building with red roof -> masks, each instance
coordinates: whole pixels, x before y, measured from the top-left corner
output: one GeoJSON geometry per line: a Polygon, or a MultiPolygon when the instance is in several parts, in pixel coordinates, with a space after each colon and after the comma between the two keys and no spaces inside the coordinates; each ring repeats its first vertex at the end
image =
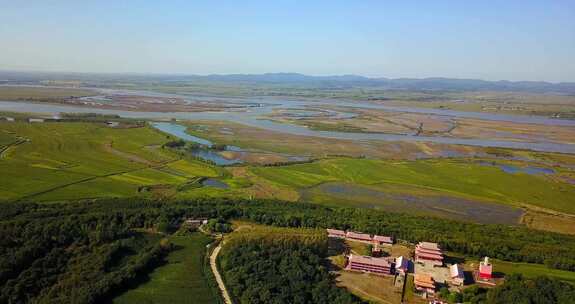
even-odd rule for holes
{"type": "Polygon", "coordinates": [[[433,278],[431,275],[423,274],[415,274],[414,281],[415,289],[420,292],[426,292],[424,293],[434,294],[435,292],[435,283],[433,278]]]}
{"type": "Polygon", "coordinates": [[[416,262],[424,264],[430,264],[434,266],[442,266],[444,257],[443,258],[443,253],[441,249],[437,243],[425,242],[421,242],[416,245],[415,256],[416,262]]]}
{"type": "Polygon", "coordinates": [[[357,255],[350,254],[348,258],[348,263],[346,269],[351,270],[367,272],[371,273],[384,275],[388,275],[392,274],[393,269],[393,265],[388,259],[357,255]]]}
{"type": "Polygon", "coordinates": [[[491,263],[489,262],[489,258],[487,257],[485,257],[483,261],[480,262],[479,271],[479,278],[485,280],[490,280],[492,277],[492,272],[493,268],[491,263]]]}
{"type": "Polygon", "coordinates": [[[367,234],[348,231],[346,234],[346,238],[351,240],[356,241],[367,243],[372,243],[372,239],[371,235],[367,234]]]}
{"type": "Polygon", "coordinates": [[[346,235],[346,232],[342,230],[332,229],[326,229],[327,233],[328,233],[328,237],[334,238],[338,238],[345,239],[346,235]]]}
{"type": "Polygon", "coordinates": [[[393,245],[393,238],[389,236],[386,236],[374,235],[372,239],[375,245],[393,245]]]}

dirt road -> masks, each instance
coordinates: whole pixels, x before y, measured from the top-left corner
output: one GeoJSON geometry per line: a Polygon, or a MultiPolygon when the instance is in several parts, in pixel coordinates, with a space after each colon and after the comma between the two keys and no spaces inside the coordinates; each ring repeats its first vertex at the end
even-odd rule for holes
{"type": "Polygon", "coordinates": [[[216,248],[213,251],[210,257],[210,266],[215,277],[219,288],[222,293],[224,300],[225,304],[233,304],[231,298],[228,293],[222,278],[217,268],[217,264],[216,263],[217,257],[221,249],[221,241],[216,248]]]}

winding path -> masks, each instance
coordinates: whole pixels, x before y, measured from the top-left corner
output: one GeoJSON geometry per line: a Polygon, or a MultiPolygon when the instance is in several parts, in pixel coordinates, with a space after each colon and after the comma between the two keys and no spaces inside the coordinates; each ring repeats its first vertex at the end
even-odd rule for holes
{"type": "Polygon", "coordinates": [[[214,275],[219,288],[222,294],[224,299],[224,303],[229,304],[233,304],[231,298],[228,293],[222,278],[218,270],[217,265],[217,257],[221,249],[221,241],[216,248],[213,251],[210,257],[210,266],[212,271],[214,275]]]}

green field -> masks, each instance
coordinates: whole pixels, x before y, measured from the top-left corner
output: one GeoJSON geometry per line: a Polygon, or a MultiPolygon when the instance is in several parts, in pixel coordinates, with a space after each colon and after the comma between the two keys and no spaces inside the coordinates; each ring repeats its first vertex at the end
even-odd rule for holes
{"type": "Polygon", "coordinates": [[[160,185],[175,185],[184,183],[191,178],[199,176],[213,177],[219,175],[217,168],[198,161],[183,159],[174,153],[160,147],[169,140],[166,136],[148,127],[111,129],[103,124],[89,123],[42,123],[32,124],[20,122],[0,122],[0,147],[4,147],[0,160],[0,171],[4,173],[0,179],[0,196],[3,200],[32,199],[45,201],[100,197],[137,196],[139,186],[160,185]],[[12,144],[19,138],[24,140],[19,144],[12,144]]]}
{"type": "Polygon", "coordinates": [[[305,189],[327,182],[337,181],[363,185],[394,185],[396,189],[405,187],[405,193],[412,193],[415,188],[444,195],[452,195],[470,199],[483,200],[516,206],[529,205],[575,214],[575,186],[557,181],[544,175],[531,175],[523,173],[509,174],[497,167],[482,165],[473,160],[447,160],[390,161],[361,159],[337,158],[311,163],[280,167],[260,167],[251,169],[253,173],[278,185],[285,186],[295,189],[305,189]]]}
{"type": "Polygon", "coordinates": [[[72,97],[97,95],[97,91],[87,89],[65,88],[37,87],[27,86],[4,86],[0,88],[0,99],[5,100],[17,100],[22,99],[39,100],[56,99],[72,97]]]}
{"type": "Polygon", "coordinates": [[[211,242],[211,238],[199,233],[188,236],[174,236],[170,237],[171,242],[176,246],[176,249],[168,255],[166,264],[153,271],[149,276],[149,280],[136,288],[128,291],[113,300],[114,303],[217,303],[218,299],[218,295],[214,295],[213,291],[207,283],[203,270],[204,257],[206,250],[206,245],[211,242]]]}

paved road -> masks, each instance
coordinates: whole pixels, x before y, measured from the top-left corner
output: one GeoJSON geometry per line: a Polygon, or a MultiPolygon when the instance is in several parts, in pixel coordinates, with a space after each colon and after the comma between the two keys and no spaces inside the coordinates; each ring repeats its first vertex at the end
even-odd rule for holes
{"type": "Polygon", "coordinates": [[[221,249],[221,241],[216,248],[213,251],[210,257],[210,263],[211,269],[216,279],[216,281],[224,299],[225,304],[233,304],[231,298],[228,293],[222,278],[217,268],[217,264],[216,263],[217,257],[221,249]]]}

